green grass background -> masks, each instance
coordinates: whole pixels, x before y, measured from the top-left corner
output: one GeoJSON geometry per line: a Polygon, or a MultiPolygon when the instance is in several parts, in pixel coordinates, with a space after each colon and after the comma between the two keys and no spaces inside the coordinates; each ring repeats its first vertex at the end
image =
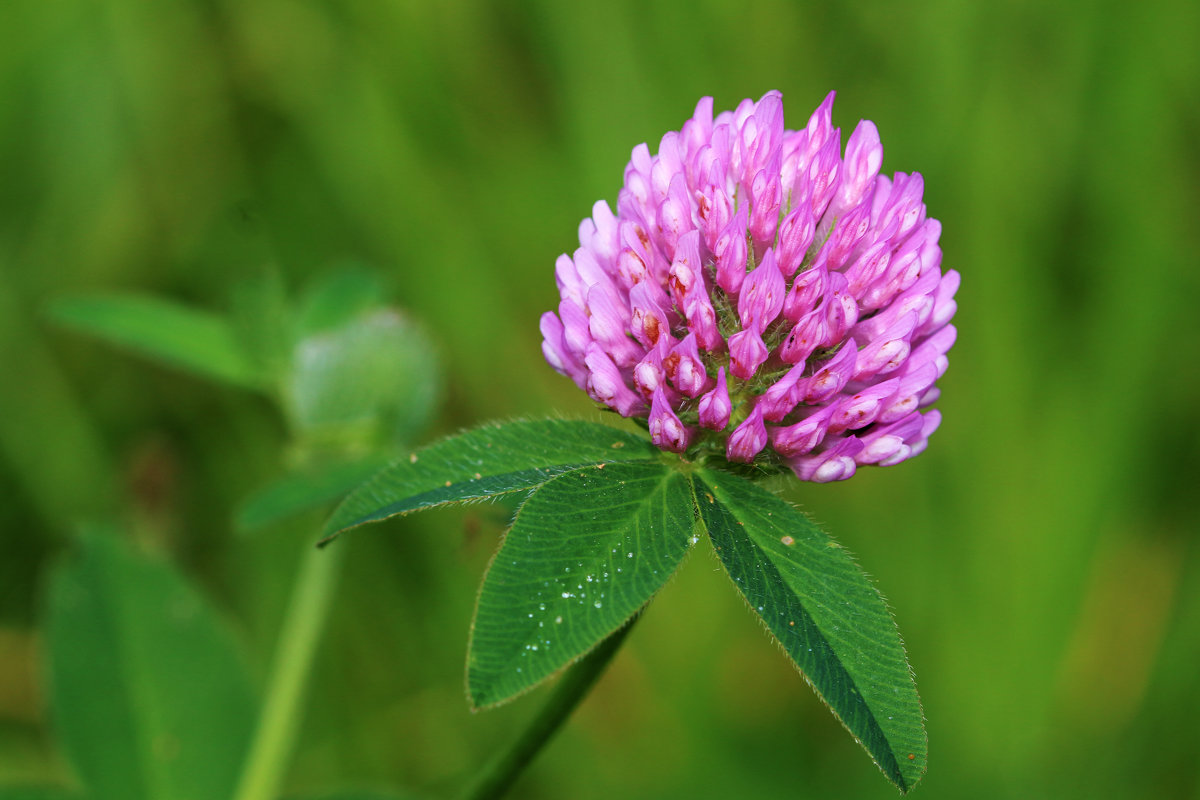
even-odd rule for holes
{"type": "MultiPolygon", "coordinates": [[[[47,724],[37,624],[43,571],[84,520],[119,520],[158,540],[228,617],[262,678],[294,569],[321,518],[240,538],[230,522],[238,502],[284,469],[284,426],[265,401],[167,370],[53,327],[43,312],[54,297],[95,290],[147,290],[204,307],[227,307],[236,282],[276,263],[294,289],[341,258],[376,267],[398,303],[427,324],[446,364],[446,401],[431,436],[494,418],[551,413],[595,417],[590,401],[541,361],[537,316],[557,302],[552,265],[598,197],[614,202],[631,146],[678,128],[704,93],[724,109],[778,87],[790,127],[799,127],[830,88],[844,136],[862,116],[879,125],[887,170],[923,172],[929,213],[943,222],[944,264],[962,272],[957,341],[942,388],[944,423],[925,455],[898,468],[865,471],[846,484],[797,486],[791,496],[856,554],[889,599],[905,639],[929,720],[930,772],[918,792],[928,798],[1199,797],[1200,517],[1197,513],[1200,303],[1200,5],[1183,2],[952,3],[620,2],[607,3],[236,0],[5,1],[0,9],[0,734],[0,780],[61,779],[66,769],[47,724]]],[[[515,790],[528,798],[890,797],[893,791],[765,637],[709,554],[699,553],[663,593],[593,696],[515,790]]],[[[297,791],[349,783],[453,791],[536,709],[543,692],[486,715],[468,714],[461,678],[476,585],[498,537],[498,515],[479,509],[425,515],[355,533],[288,786],[297,791]]]]}

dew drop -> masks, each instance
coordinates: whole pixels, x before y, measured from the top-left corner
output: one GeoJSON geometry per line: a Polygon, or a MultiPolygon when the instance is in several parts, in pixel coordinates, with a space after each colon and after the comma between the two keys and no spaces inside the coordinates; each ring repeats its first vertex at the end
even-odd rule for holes
{"type": "Polygon", "coordinates": [[[598,609],[602,608],[602,602],[598,600],[593,603],[594,607],[598,609]]]}

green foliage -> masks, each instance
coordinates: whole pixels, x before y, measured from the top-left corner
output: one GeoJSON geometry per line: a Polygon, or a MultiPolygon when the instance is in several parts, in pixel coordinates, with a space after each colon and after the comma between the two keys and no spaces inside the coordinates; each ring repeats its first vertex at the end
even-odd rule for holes
{"type": "Polygon", "coordinates": [[[642,437],[598,424],[555,420],[538,420],[484,426],[445,440],[397,461],[352,493],[335,512],[325,527],[326,541],[347,528],[438,505],[494,497],[533,488],[561,473],[607,462],[657,459],[659,451],[642,437]]]}
{"type": "Polygon", "coordinates": [[[129,348],[182,369],[205,377],[248,388],[260,388],[252,362],[248,359],[227,322],[217,315],[153,297],[130,295],[64,297],[51,306],[51,315],[58,322],[117,345],[129,348]]]}
{"type": "Polygon", "coordinates": [[[483,582],[472,630],[467,669],[468,690],[476,707],[492,706],[520,694],[589,651],[639,610],[669,579],[694,541],[690,489],[686,477],[660,463],[606,463],[565,472],[540,485],[522,506],[483,582]]]}
{"type": "MultiPolygon", "coordinates": [[[[251,746],[255,704],[232,697],[228,664],[237,662],[208,611],[166,564],[153,565],[96,536],[85,536],[81,565],[63,571],[50,594],[51,666],[62,739],[95,797],[227,797],[236,788],[238,800],[263,800],[276,794],[291,756],[310,665],[329,606],[341,555],[311,552],[298,576],[264,705],[251,746]],[[121,685],[102,702],[88,704],[89,693],[101,692],[106,684],[121,685]],[[164,613],[199,621],[170,631],[164,613]],[[182,658],[210,684],[181,669],[182,658]],[[175,685],[168,680],[171,671],[181,673],[175,685]],[[87,668],[96,659],[106,668],[87,668]]],[[[334,272],[307,292],[297,309],[289,306],[273,271],[245,282],[235,291],[232,321],[149,298],[81,297],[56,303],[51,313],[59,322],[200,375],[270,392],[290,414],[299,470],[270,484],[243,504],[237,523],[244,529],[257,528],[335,501],[386,463],[388,450],[416,435],[431,417],[437,395],[437,363],[429,340],[413,321],[380,305],[382,293],[376,279],[359,269],[334,272]]]]}
{"type": "Polygon", "coordinates": [[[236,525],[241,531],[252,531],[327,505],[341,499],[384,467],[390,459],[387,455],[372,455],[358,460],[304,468],[300,471],[280,478],[255,492],[242,503],[237,512],[236,525]]]}
{"type": "Polygon", "coordinates": [[[93,534],[80,537],[77,553],[52,575],[47,605],[50,702],[58,738],[91,797],[101,800],[172,800],[179,797],[212,798],[230,797],[253,729],[256,700],[231,637],[207,602],[165,563],[139,555],[112,536],[93,534]]]}
{"type": "Polygon", "coordinates": [[[293,310],[278,270],[266,269],[238,279],[231,289],[230,325],[264,385],[274,387],[281,386],[291,369],[293,344],[296,337],[293,310]]]}
{"type": "Polygon", "coordinates": [[[378,277],[364,267],[345,265],[320,276],[310,285],[298,302],[295,325],[297,338],[301,339],[314,334],[335,330],[370,312],[385,303],[385,294],[378,277]]]}
{"type": "Polygon", "coordinates": [[[7,787],[0,787],[0,800],[86,800],[87,796],[71,790],[56,787],[38,786],[11,786],[7,787]]]}
{"type": "Polygon", "coordinates": [[[707,469],[696,476],[697,506],[717,552],[735,585],[818,694],[900,790],[907,792],[925,772],[927,744],[920,703],[897,630],[882,598],[842,548],[810,521],[777,496],[738,476],[707,469]]]}
{"type": "Polygon", "coordinates": [[[51,305],[51,317],[61,324],[201,376],[249,388],[275,390],[307,458],[318,451],[357,456],[408,442],[430,422],[438,396],[440,371],[433,346],[422,328],[402,313],[382,306],[382,290],[373,275],[361,268],[346,267],[329,272],[309,288],[295,308],[290,307],[273,272],[242,281],[234,293],[232,319],[146,296],[81,296],[60,299],[51,305]]]}
{"type": "Polygon", "coordinates": [[[840,546],[780,498],[745,479],[714,469],[703,469],[659,455],[646,439],[583,422],[551,420],[490,425],[443,441],[385,469],[344,501],[325,528],[331,537],[346,528],[421,509],[531,490],[484,579],[471,632],[467,671],[468,691],[476,707],[492,706],[519,695],[588,652],[642,608],[675,571],[703,527],[732,580],[822,699],[901,791],[911,790],[926,769],[926,739],[920,703],[896,628],[878,592],[840,546]]]}
{"type": "Polygon", "coordinates": [[[310,795],[289,795],[287,800],[425,800],[426,796],[413,793],[362,789],[350,789],[310,795]]]}
{"type": "Polygon", "coordinates": [[[406,316],[386,308],[359,314],[335,328],[314,332],[296,341],[291,372],[285,386],[286,407],[299,437],[316,448],[368,448],[407,441],[426,424],[432,413],[437,394],[436,366],[429,341],[406,316]]]}
{"type": "Polygon", "coordinates": [[[385,464],[390,450],[416,437],[433,416],[439,392],[439,368],[432,343],[421,327],[399,312],[381,306],[383,293],[378,280],[363,268],[347,267],[330,271],[308,289],[293,308],[287,301],[275,272],[265,272],[236,286],[231,319],[157,299],[137,296],[84,296],[61,299],[51,305],[51,317],[61,324],[201,376],[261,391],[274,388],[292,427],[300,462],[292,473],[278,479],[245,500],[237,514],[237,526],[243,530],[255,529],[337,500],[385,464]]]}

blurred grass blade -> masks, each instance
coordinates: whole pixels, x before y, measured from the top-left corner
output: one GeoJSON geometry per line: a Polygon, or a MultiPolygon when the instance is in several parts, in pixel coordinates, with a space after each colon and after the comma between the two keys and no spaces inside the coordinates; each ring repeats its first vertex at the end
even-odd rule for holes
{"type": "Polygon", "coordinates": [[[843,549],[784,500],[740,477],[705,469],[696,476],[697,506],[718,554],[732,580],[824,702],[903,793],[911,789],[925,772],[927,741],[919,699],[898,632],[881,596],[843,549]]]}
{"type": "Polygon", "coordinates": [[[288,800],[428,800],[428,795],[414,793],[402,790],[362,789],[348,789],[314,794],[287,794],[288,800]]]}
{"type": "Polygon", "coordinates": [[[396,461],[354,492],[336,510],[323,531],[327,541],[348,528],[421,509],[451,503],[492,497],[535,487],[568,470],[603,462],[652,460],[660,453],[642,436],[595,423],[559,420],[536,420],[487,425],[447,439],[396,461]]]}
{"type": "Polygon", "coordinates": [[[688,477],[660,463],[612,463],[565,472],[537,489],[523,505],[483,583],[472,628],[468,659],[468,688],[474,707],[492,706],[519,695],[591,650],[646,604],[675,571],[693,541],[695,515],[688,477]]]}
{"type": "Polygon", "coordinates": [[[259,380],[252,363],[239,345],[230,325],[220,316],[153,297],[134,295],[99,295],[61,298],[50,306],[51,317],[63,325],[198,375],[248,388],[259,388],[259,380]]]}
{"type": "Polygon", "coordinates": [[[87,800],[88,796],[77,791],[59,787],[45,786],[22,786],[0,786],[0,800],[87,800]]]}
{"type": "Polygon", "coordinates": [[[163,800],[230,797],[253,729],[257,702],[228,631],[208,604],[169,565],[138,555],[114,536],[83,535],[79,541],[79,553],[52,573],[46,619],[50,701],[59,741],[91,797],[103,800],[163,800]]]}
{"type": "Polygon", "coordinates": [[[244,501],[237,512],[236,525],[239,530],[249,532],[337,501],[370,478],[386,465],[390,459],[383,456],[374,456],[351,462],[334,464],[285,476],[256,492],[244,501]]]}
{"type": "Polygon", "coordinates": [[[281,276],[276,269],[267,268],[248,276],[232,286],[230,324],[240,346],[264,386],[279,386],[291,368],[293,341],[294,312],[288,301],[281,276]]]}
{"type": "Polygon", "coordinates": [[[345,789],[313,794],[287,794],[288,800],[430,800],[430,796],[425,794],[419,794],[405,790],[395,789],[345,789]]]}
{"type": "MultiPolygon", "coordinates": [[[[0,490],[8,499],[7,509],[29,520],[23,524],[14,516],[0,523],[0,531],[27,529],[27,547],[40,539],[50,541],[58,532],[70,530],[78,520],[114,515],[120,496],[117,462],[105,450],[106,435],[89,415],[88,403],[79,397],[54,350],[46,343],[44,331],[30,318],[30,302],[15,280],[17,269],[0,246],[0,360],[6,377],[0,395],[0,469],[11,475],[0,490]]],[[[9,546],[0,562],[0,585],[9,599],[30,595],[33,579],[30,559],[38,551],[9,546]]]]}
{"type": "Polygon", "coordinates": [[[297,312],[297,336],[301,338],[315,333],[340,327],[384,304],[385,295],[377,275],[365,267],[351,263],[344,263],[339,267],[322,276],[308,288],[301,299],[297,312]]]}

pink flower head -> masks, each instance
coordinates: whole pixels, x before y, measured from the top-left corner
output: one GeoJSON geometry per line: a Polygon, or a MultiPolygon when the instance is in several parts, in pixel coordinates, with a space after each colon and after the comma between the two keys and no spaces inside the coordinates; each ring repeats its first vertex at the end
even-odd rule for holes
{"type": "Polygon", "coordinates": [[[921,452],[942,418],[932,404],[956,333],[952,325],[959,274],[941,269],[940,222],[926,217],[920,174],[881,175],[883,148],[873,122],[860,121],[843,150],[840,129],[832,127],[832,92],[800,130],[785,129],[781,94],[771,92],[714,117],[712,98],[703,98],[680,131],[664,136],[655,155],[645,143],[634,148],[614,214],[602,200],[580,227],[580,249],[556,262],[559,308],[542,316],[543,351],[552,368],[572,379],[597,402],[625,416],[646,417],[653,443],[666,450],[765,466],[786,464],[800,479],[821,482],[849,478],[861,465],[894,465],[921,452]]]}

